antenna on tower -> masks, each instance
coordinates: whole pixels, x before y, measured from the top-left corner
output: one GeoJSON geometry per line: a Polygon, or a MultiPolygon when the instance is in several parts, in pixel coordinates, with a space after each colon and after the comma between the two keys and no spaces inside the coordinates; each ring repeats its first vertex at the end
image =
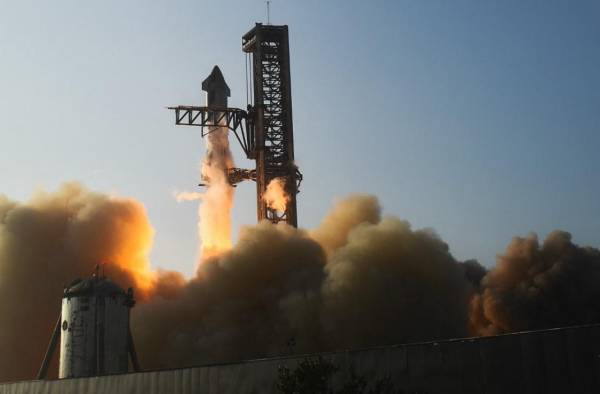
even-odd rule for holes
{"type": "Polygon", "coordinates": [[[271,1],[270,0],[266,0],[267,16],[267,25],[270,25],[270,5],[271,1]]]}

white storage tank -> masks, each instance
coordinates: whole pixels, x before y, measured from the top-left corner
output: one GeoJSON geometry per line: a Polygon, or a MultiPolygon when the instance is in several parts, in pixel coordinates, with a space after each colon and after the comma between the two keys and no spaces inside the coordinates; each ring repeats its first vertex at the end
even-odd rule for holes
{"type": "Polygon", "coordinates": [[[59,378],[70,378],[102,375],[107,374],[124,373],[128,372],[128,359],[131,343],[129,324],[130,308],[135,304],[132,288],[126,292],[113,282],[104,277],[100,277],[97,273],[90,278],[75,281],[65,289],[62,301],[59,378]]]}

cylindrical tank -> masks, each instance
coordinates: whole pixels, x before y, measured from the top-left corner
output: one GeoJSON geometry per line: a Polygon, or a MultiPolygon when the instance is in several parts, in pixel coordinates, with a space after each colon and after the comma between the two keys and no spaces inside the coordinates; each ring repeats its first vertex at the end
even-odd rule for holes
{"type": "Polygon", "coordinates": [[[65,289],[62,304],[61,342],[60,351],[59,378],[66,378],[92,376],[107,374],[124,373],[128,371],[129,330],[129,320],[130,308],[134,305],[133,292],[131,288],[126,292],[113,282],[104,277],[100,277],[97,273],[90,278],[75,281],[65,289]]]}

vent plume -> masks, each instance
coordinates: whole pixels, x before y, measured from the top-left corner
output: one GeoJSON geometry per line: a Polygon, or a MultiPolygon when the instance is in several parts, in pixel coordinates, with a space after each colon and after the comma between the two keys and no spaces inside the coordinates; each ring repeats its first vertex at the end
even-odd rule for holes
{"type": "Polygon", "coordinates": [[[281,212],[285,212],[287,204],[290,200],[290,196],[285,189],[286,183],[285,178],[275,178],[270,181],[262,198],[266,203],[268,207],[276,211],[281,212]]]}

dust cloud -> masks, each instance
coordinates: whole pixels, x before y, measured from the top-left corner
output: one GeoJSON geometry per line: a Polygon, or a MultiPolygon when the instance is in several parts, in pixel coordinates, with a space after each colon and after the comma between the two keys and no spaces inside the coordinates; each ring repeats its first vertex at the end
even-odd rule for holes
{"type": "Polygon", "coordinates": [[[191,280],[176,272],[151,269],[148,257],[154,235],[143,205],[135,200],[95,193],[76,183],[68,183],[53,192],[38,191],[28,202],[17,202],[0,196],[0,377],[1,381],[33,378],[40,365],[59,311],[63,287],[74,279],[89,276],[97,264],[104,264],[106,274],[124,288],[134,286],[138,303],[132,311],[132,331],[143,368],[166,368],[269,356],[478,335],[596,322],[600,321],[600,250],[573,244],[570,234],[558,231],[550,234],[541,245],[535,235],[515,238],[489,271],[474,260],[456,261],[446,243],[431,230],[413,230],[408,222],[384,215],[376,197],[358,194],[338,201],[317,227],[308,231],[266,222],[240,229],[239,240],[228,249],[204,259],[191,280]]]}

